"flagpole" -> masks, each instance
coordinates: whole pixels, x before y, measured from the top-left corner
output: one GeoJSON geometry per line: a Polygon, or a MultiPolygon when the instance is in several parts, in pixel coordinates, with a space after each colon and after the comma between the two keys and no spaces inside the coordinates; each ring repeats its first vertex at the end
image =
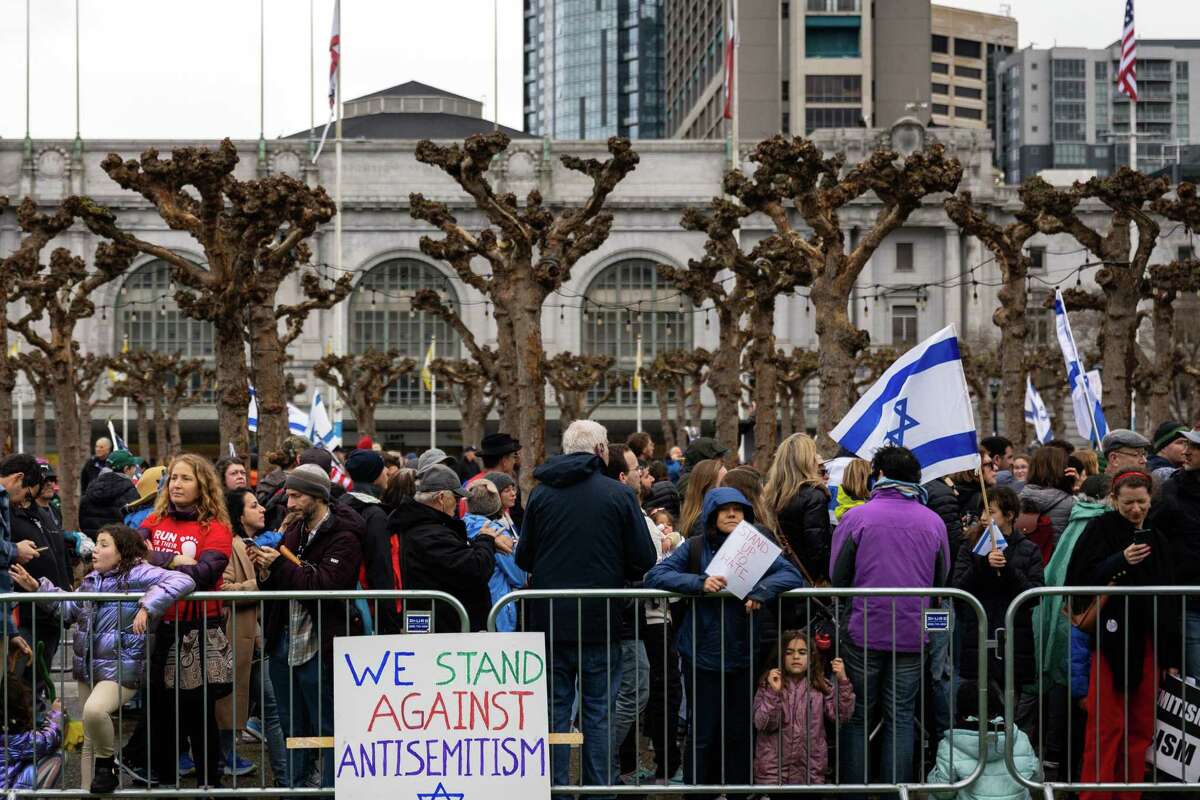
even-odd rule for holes
{"type": "MultiPolygon", "coordinates": [[[[641,380],[640,374],[635,374],[636,398],[636,431],[643,431],[643,402],[641,380]]],[[[642,358],[642,337],[640,333],[637,337],[637,370],[640,372],[642,358]]]]}
{"type": "MultiPolygon", "coordinates": [[[[436,419],[437,415],[436,404],[436,396],[437,388],[436,373],[430,368],[431,387],[430,390],[430,448],[436,447],[436,419]]],[[[436,335],[431,338],[430,352],[436,359],[436,335]]]]}
{"type": "Polygon", "coordinates": [[[310,126],[308,138],[309,152],[309,158],[312,159],[315,149],[315,102],[314,98],[315,92],[315,11],[314,6],[315,0],[310,0],[309,46],[310,54],[310,126]]]}
{"type": "MultiPolygon", "coordinates": [[[[344,274],[343,247],[343,191],[342,187],[343,119],[343,56],[340,33],[341,29],[340,0],[336,0],[335,14],[338,20],[338,58],[335,90],[336,120],[335,167],[336,171],[335,192],[336,213],[335,218],[335,234],[336,266],[339,277],[344,274]]],[[[345,322],[345,300],[336,305],[334,309],[334,323],[335,329],[333,339],[334,351],[338,356],[345,353],[343,342],[345,322]]],[[[338,395],[334,409],[334,419],[340,419],[343,403],[338,395]]],[[[341,436],[341,424],[335,427],[336,435],[341,436]]]]}
{"type": "Polygon", "coordinates": [[[498,130],[498,87],[499,83],[498,76],[498,0],[493,0],[493,100],[493,115],[494,121],[493,130],[498,130]]]}
{"type": "MultiPolygon", "coordinates": [[[[17,448],[16,452],[24,453],[23,417],[23,408],[24,404],[23,397],[23,392],[16,392],[17,416],[17,448]]],[[[39,456],[44,454],[38,454],[39,456]]]]}
{"type": "Polygon", "coordinates": [[[122,439],[127,443],[129,442],[128,423],[129,410],[128,407],[128,397],[122,397],[122,439]]]}

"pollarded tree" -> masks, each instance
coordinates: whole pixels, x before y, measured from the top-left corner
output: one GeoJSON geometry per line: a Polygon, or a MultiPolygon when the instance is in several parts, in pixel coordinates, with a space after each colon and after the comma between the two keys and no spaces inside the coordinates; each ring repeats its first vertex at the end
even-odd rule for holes
{"type": "MultiPolygon", "coordinates": [[[[83,418],[77,392],[79,354],[74,332],[78,321],[95,315],[92,299],[100,288],[127,271],[137,252],[121,242],[102,242],[96,247],[91,270],[84,260],[63,247],[54,248],[46,265],[41,262],[44,249],[57,237],[65,232],[81,215],[113,224],[112,213],[86,198],[70,197],[51,213],[40,213],[31,198],[24,199],[16,214],[23,236],[15,252],[0,262],[0,283],[10,287],[9,301],[24,301],[27,310],[18,318],[8,320],[8,328],[20,333],[27,343],[47,356],[47,374],[52,381],[60,471],[65,476],[78,476],[83,457],[80,422],[83,418]]],[[[75,529],[78,519],[78,482],[72,478],[60,482],[64,529],[75,529]]]]}
{"type": "MultiPolygon", "coordinates": [[[[1027,304],[1027,276],[1032,263],[1025,244],[1037,231],[1034,214],[1024,207],[1015,212],[1015,221],[1003,226],[993,223],[984,212],[973,204],[971,193],[965,191],[954,197],[946,199],[943,205],[948,215],[964,233],[977,237],[991,253],[1000,270],[1003,283],[998,293],[999,305],[992,317],[993,324],[1000,329],[999,350],[999,370],[1002,383],[1001,398],[1001,421],[1003,431],[1021,441],[1025,424],[1024,413],[1025,380],[1027,373],[1024,368],[1025,345],[1029,332],[1026,310],[1027,304]]],[[[1031,186],[1036,187],[1041,178],[1033,178],[1019,189],[1022,199],[1031,186]]]]}
{"type": "Polygon", "coordinates": [[[150,405],[161,395],[161,385],[156,382],[152,373],[148,372],[148,365],[144,358],[145,350],[126,350],[108,358],[108,368],[113,374],[113,379],[109,387],[110,398],[127,400],[134,405],[137,436],[137,447],[135,451],[148,457],[151,453],[150,427],[152,420],[149,411],[150,405]]]}
{"type": "Polygon", "coordinates": [[[614,396],[622,381],[620,374],[613,371],[615,358],[604,355],[578,355],[567,352],[561,352],[546,360],[544,367],[546,376],[554,391],[559,411],[560,426],[563,431],[573,422],[580,419],[589,419],[596,409],[614,396]],[[588,392],[607,380],[607,390],[590,404],[586,403],[588,392]]]}
{"type": "MultiPolygon", "coordinates": [[[[9,287],[0,280],[0,451],[7,453],[15,449],[15,437],[13,437],[12,412],[12,396],[15,388],[18,365],[9,358],[9,348],[7,318],[9,295],[9,287]]],[[[0,194],[0,218],[9,206],[9,197],[0,194]]]]}
{"type": "MultiPolygon", "coordinates": [[[[536,465],[543,460],[545,436],[544,352],[541,331],[543,305],[547,297],[566,282],[576,261],[599,247],[608,238],[613,216],[603,208],[610,194],[639,161],[627,140],[614,137],[608,140],[609,159],[603,161],[562,156],[563,165],[590,178],[592,184],[582,205],[552,210],[543,205],[541,193],[533,189],[521,205],[512,193],[496,194],[486,174],[494,158],[507,149],[510,139],[500,132],[469,137],[463,145],[439,146],[425,139],[418,143],[415,156],[420,162],[440,168],[470,196],[487,221],[487,228],[475,234],[462,227],[445,202],[431,201],[417,192],[410,196],[411,215],[434,226],[445,235],[440,239],[423,236],[419,245],[424,253],[449,264],[461,280],[489,298],[494,309],[501,361],[515,361],[515,374],[502,369],[498,376],[498,390],[504,403],[515,397],[522,462],[536,465]],[[472,262],[478,258],[489,266],[489,274],[476,273],[472,262]]],[[[522,488],[526,493],[533,489],[532,469],[522,472],[522,488]]]]}
{"type": "MultiPolygon", "coordinates": [[[[641,379],[654,393],[665,446],[668,452],[679,442],[686,442],[686,436],[681,425],[678,433],[671,417],[671,397],[675,397],[677,401],[686,395],[686,378],[666,368],[669,352],[659,352],[648,367],[643,366],[641,379]]],[[[679,416],[684,417],[684,411],[679,416]]]]}
{"type": "Polygon", "coordinates": [[[48,362],[44,352],[37,349],[18,353],[15,357],[16,368],[24,374],[33,392],[34,453],[43,457],[47,452],[47,438],[46,405],[52,395],[53,388],[49,375],[48,362]]]}
{"type": "Polygon", "coordinates": [[[1140,348],[1138,373],[1145,373],[1140,389],[1148,397],[1151,424],[1176,417],[1172,410],[1172,396],[1176,382],[1186,374],[1187,357],[1180,346],[1180,338],[1177,334],[1175,302],[1181,295],[1200,291],[1200,261],[1190,259],[1151,266],[1146,289],[1153,302],[1150,314],[1152,323],[1153,355],[1148,355],[1140,348]]]}
{"type": "Polygon", "coordinates": [[[754,179],[789,198],[811,233],[806,239],[793,232],[790,243],[805,252],[812,276],[809,294],[816,317],[821,386],[818,428],[826,446],[830,445],[827,434],[853,406],[855,356],[869,344],[869,335],[852,324],[847,311],[852,290],[866,263],[887,236],[902,225],[927,196],[957,190],[963,168],[955,158],[947,158],[942,145],[935,143],[904,158],[890,148],[877,149],[862,161],[846,170],[844,154],[826,158],[812,140],[777,136],[759,143],[751,158],[759,164],[754,179]],[[850,248],[839,215],[840,210],[872,192],[881,204],[874,219],[850,248]]]}
{"type": "Polygon", "coordinates": [[[247,452],[248,377],[253,377],[259,412],[259,447],[262,453],[280,449],[287,432],[285,361],[287,346],[300,335],[306,317],[314,310],[330,308],[350,293],[352,275],[345,274],[328,287],[315,271],[302,271],[311,256],[306,240],[335,214],[335,206],[322,187],[312,187],[283,174],[244,181],[234,176],[239,154],[227,138],[216,148],[186,147],[173,150],[170,159],[160,159],[157,149],[147,149],[138,161],[125,161],[111,153],[100,165],[118,185],[146,197],[171,229],[188,232],[203,249],[206,264],[198,265],[165,246],[149,242],[121,229],[111,217],[84,217],[92,232],[170,263],[173,281],[180,287],[174,297],[185,315],[213,322],[218,393],[217,402],[221,453],[233,442],[240,452],[247,452]],[[277,305],[277,294],[285,279],[299,274],[301,300],[293,305],[277,305]],[[248,337],[253,351],[254,376],[248,375],[245,347],[248,337]]]}
{"type": "Polygon", "coordinates": [[[85,457],[89,448],[94,410],[105,398],[96,391],[103,375],[107,368],[107,358],[93,354],[81,354],[76,343],[75,348],[74,365],[75,373],[74,384],[77,395],[81,448],[81,457],[85,457]]]}
{"type": "MultiPolygon", "coordinates": [[[[437,376],[439,384],[447,387],[460,412],[462,441],[464,445],[478,446],[484,435],[487,416],[498,401],[494,381],[479,364],[478,360],[436,358],[430,365],[430,370],[437,376]]],[[[495,358],[489,348],[482,348],[489,354],[488,358],[495,358]]]]}
{"type": "Polygon", "coordinates": [[[794,347],[789,355],[780,349],[772,356],[778,376],[778,390],[781,415],[781,434],[784,438],[798,432],[805,432],[807,428],[806,412],[804,399],[806,386],[817,375],[819,367],[819,358],[816,351],[808,348],[794,347]]]}
{"type": "Polygon", "coordinates": [[[314,375],[335,388],[340,396],[350,407],[354,415],[358,434],[376,437],[375,410],[390,388],[402,377],[412,372],[415,367],[414,358],[402,357],[396,349],[385,352],[371,349],[359,354],[338,355],[328,354],[312,366],[314,375]]]}
{"type": "Polygon", "coordinates": [[[1151,212],[1158,209],[1170,185],[1164,177],[1152,178],[1123,166],[1115,175],[1102,178],[1097,177],[1065,189],[1056,188],[1036,179],[1028,182],[1021,193],[1025,209],[1036,214],[1037,229],[1046,234],[1067,233],[1104,265],[1095,274],[1100,289],[1087,305],[1102,308],[1101,330],[1104,342],[1102,353],[1104,387],[1102,406],[1110,428],[1126,428],[1130,426],[1134,375],[1137,363],[1138,305],[1151,256],[1159,237],[1160,227],[1151,212]],[[1095,200],[1107,209],[1107,227],[1093,226],[1084,221],[1085,210],[1078,208],[1084,200],[1095,200]],[[1134,247],[1130,230],[1131,223],[1137,230],[1137,243],[1134,247]]]}
{"type": "MultiPolygon", "coordinates": [[[[979,413],[979,430],[988,430],[992,426],[993,406],[990,389],[992,380],[1001,378],[1000,364],[996,355],[986,343],[974,346],[960,340],[960,354],[962,359],[964,374],[970,393],[974,395],[979,413]]],[[[1019,395],[1023,407],[1025,392],[1023,379],[1018,389],[1013,389],[1019,395]]],[[[1002,385],[1000,399],[1003,399],[1007,387],[1002,385]]]]}
{"type": "MultiPolygon", "coordinates": [[[[163,412],[167,425],[166,456],[160,462],[166,464],[168,459],[182,452],[182,442],[180,417],[183,409],[203,401],[206,387],[212,387],[215,382],[215,372],[203,359],[185,359],[178,352],[174,357],[166,356],[173,363],[165,364],[162,373],[165,379],[163,385],[163,412]]],[[[156,358],[166,354],[155,353],[156,358]]]]}

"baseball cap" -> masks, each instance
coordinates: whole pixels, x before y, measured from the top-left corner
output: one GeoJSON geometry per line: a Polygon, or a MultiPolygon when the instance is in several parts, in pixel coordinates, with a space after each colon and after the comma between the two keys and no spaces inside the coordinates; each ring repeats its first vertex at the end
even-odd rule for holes
{"type": "Polygon", "coordinates": [[[417,493],[451,491],[458,497],[465,497],[466,493],[462,489],[458,476],[454,471],[441,464],[435,464],[428,467],[426,471],[420,475],[416,489],[417,493]]]}
{"type": "Polygon", "coordinates": [[[123,470],[131,466],[139,466],[144,464],[144,459],[134,456],[127,450],[116,450],[108,456],[107,461],[109,467],[115,471],[123,470]]]}

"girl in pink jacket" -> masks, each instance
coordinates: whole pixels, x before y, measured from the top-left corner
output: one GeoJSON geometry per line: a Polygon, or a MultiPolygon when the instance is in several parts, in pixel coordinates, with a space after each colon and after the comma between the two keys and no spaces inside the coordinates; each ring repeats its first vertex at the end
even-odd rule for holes
{"type": "Polygon", "coordinates": [[[855,710],[855,695],[841,658],[833,659],[831,666],[836,687],[825,677],[821,659],[808,635],[803,630],[784,631],[781,638],[782,658],[776,652],[770,663],[783,665],[767,670],[754,697],[754,725],[758,732],[755,756],[755,784],[826,784],[828,760],[825,720],[846,722],[855,710]]]}

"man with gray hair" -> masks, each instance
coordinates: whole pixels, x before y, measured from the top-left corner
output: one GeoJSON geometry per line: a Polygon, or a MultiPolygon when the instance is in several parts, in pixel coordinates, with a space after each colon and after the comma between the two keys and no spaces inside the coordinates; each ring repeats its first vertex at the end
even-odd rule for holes
{"type": "Polygon", "coordinates": [[[107,465],[107,460],[113,449],[112,443],[107,437],[102,437],[96,440],[94,450],[94,457],[90,458],[81,471],[80,478],[81,489],[80,496],[86,491],[89,484],[107,465]]]}
{"type": "MultiPolygon", "coordinates": [[[[640,581],[657,558],[633,489],[605,475],[609,455],[606,429],[594,421],[582,420],[572,423],[563,434],[563,454],[550,458],[533,472],[538,484],[529,497],[516,554],[517,565],[531,574],[530,589],[622,589],[627,581],[640,581]]],[[[581,714],[584,739],[582,757],[583,785],[610,785],[617,780],[609,754],[615,687],[620,685],[619,611],[622,603],[600,600],[555,603],[552,610],[546,601],[529,601],[526,605],[527,628],[547,633],[551,678],[550,719],[553,732],[569,732],[577,678],[582,697],[581,714]]],[[[567,746],[555,746],[552,753],[554,784],[568,784],[570,754],[567,746]]]]}

